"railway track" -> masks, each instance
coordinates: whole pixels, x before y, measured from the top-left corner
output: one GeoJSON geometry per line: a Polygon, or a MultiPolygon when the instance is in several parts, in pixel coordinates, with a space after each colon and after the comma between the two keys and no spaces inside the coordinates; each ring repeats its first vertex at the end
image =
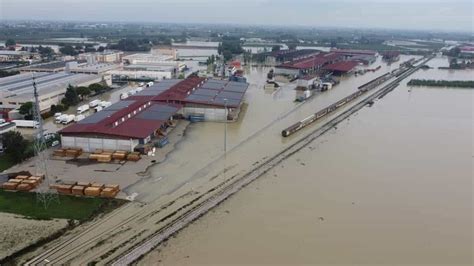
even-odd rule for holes
{"type": "Polygon", "coordinates": [[[398,86],[400,81],[404,79],[418,70],[421,66],[433,58],[431,56],[418,66],[407,70],[399,75],[396,79],[334,118],[285,149],[269,159],[240,178],[234,181],[213,195],[178,217],[160,230],[141,243],[137,245],[128,252],[113,260],[111,264],[116,266],[121,265],[128,265],[136,261],[162,242],[185,227],[190,223],[197,219],[222,202],[255,180],[292,155],[305,147],[319,137],[327,132],[372,101],[383,96],[398,86]]]}

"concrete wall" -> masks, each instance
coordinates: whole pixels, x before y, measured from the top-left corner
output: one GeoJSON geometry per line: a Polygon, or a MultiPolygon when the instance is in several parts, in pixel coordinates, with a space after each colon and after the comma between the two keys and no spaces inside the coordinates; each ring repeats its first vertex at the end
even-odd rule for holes
{"type": "Polygon", "coordinates": [[[182,113],[186,118],[188,115],[195,114],[203,114],[206,121],[213,121],[215,122],[226,121],[226,114],[225,109],[221,108],[211,108],[191,107],[186,107],[182,109],[182,113]]]}
{"type": "Polygon", "coordinates": [[[99,138],[85,137],[63,136],[62,134],[61,139],[62,147],[75,147],[82,148],[86,152],[92,152],[96,150],[96,149],[117,150],[133,151],[133,150],[139,143],[138,139],[126,140],[117,139],[99,138]]]}

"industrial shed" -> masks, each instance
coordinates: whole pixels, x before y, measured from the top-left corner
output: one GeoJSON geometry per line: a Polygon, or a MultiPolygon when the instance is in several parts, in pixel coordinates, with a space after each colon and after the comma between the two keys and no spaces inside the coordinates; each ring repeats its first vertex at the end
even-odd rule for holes
{"type": "Polygon", "coordinates": [[[61,140],[63,147],[79,147],[88,153],[97,149],[120,150],[125,150],[132,151],[138,144],[146,144],[162,130],[166,128],[168,121],[172,120],[173,115],[177,113],[181,106],[140,100],[125,100],[117,103],[80,121],[79,122],[60,131],[61,136],[61,140]]]}
{"type": "Polygon", "coordinates": [[[175,115],[189,117],[199,117],[204,121],[225,121],[237,118],[248,84],[236,82],[217,80],[209,80],[197,77],[190,77],[184,80],[164,80],[126,99],[112,105],[74,124],[59,131],[63,147],[79,147],[88,153],[97,149],[133,151],[139,144],[146,144],[156,137],[162,135],[175,115]]]}

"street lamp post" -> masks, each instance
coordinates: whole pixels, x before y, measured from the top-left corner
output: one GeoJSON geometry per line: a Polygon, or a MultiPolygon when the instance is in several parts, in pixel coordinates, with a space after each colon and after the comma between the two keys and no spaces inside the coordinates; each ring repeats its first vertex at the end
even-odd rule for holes
{"type": "Polygon", "coordinates": [[[224,98],[225,117],[224,123],[225,127],[224,125],[224,176],[226,172],[226,162],[227,144],[227,121],[228,117],[227,104],[227,98],[224,98]]]}
{"type": "Polygon", "coordinates": [[[224,137],[224,151],[226,155],[227,145],[227,121],[228,117],[227,104],[227,100],[225,97],[224,101],[225,113],[225,122],[224,120],[225,124],[224,137]]]}

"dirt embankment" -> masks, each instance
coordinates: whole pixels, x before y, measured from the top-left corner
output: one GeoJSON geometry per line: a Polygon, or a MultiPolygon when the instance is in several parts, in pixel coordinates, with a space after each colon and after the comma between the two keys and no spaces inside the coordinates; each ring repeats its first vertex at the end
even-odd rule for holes
{"type": "Polygon", "coordinates": [[[34,243],[48,237],[56,232],[68,227],[68,223],[66,219],[39,220],[29,219],[19,215],[4,213],[0,213],[0,261],[14,253],[28,246],[32,243],[34,243]]]}

